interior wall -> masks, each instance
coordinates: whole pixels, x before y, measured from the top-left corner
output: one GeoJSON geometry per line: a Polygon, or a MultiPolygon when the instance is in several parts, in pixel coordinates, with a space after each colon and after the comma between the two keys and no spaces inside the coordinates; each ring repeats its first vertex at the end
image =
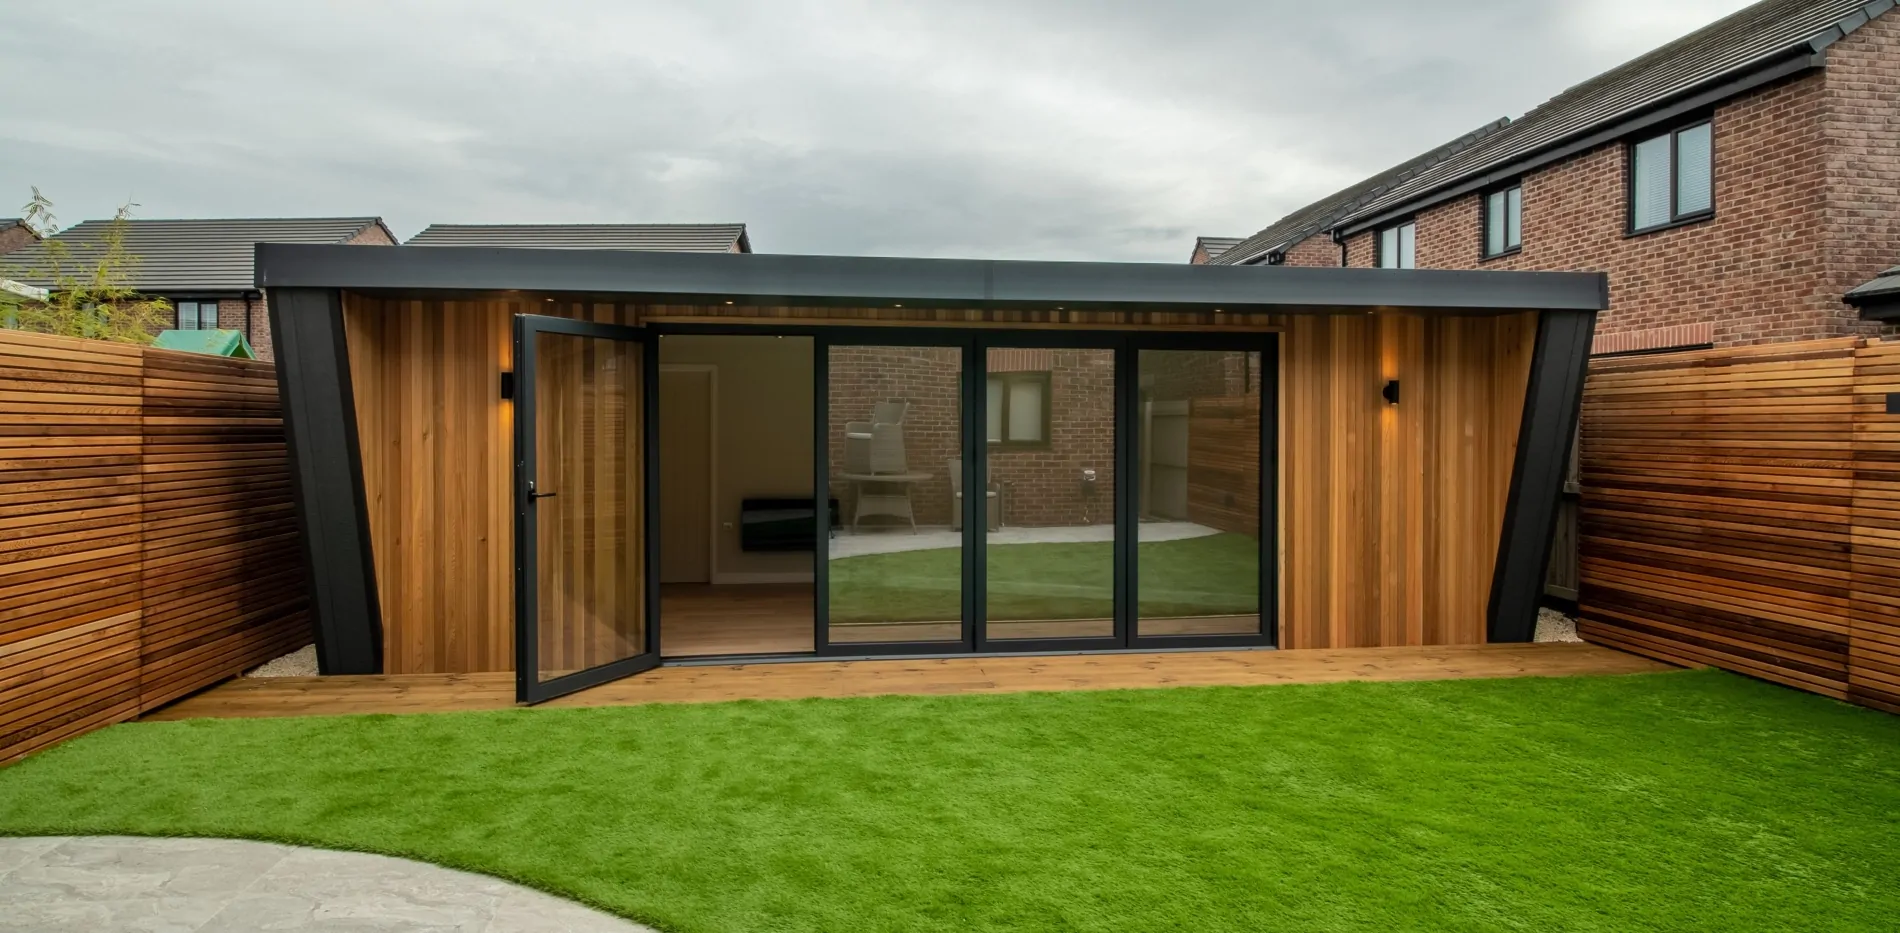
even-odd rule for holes
{"type": "MultiPolygon", "coordinates": [[[[813,342],[810,338],[737,335],[670,335],[660,338],[660,363],[712,365],[717,371],[717,481],[714,492],[717,517],[714,583],[779,582],[809,581],[812,577],[812,555],[805,552],[747,552],[740,549],[739,528],[741,502],[748,497],[810,497],[813,487],[812,464],[813,342]]],[[[662,423],[668,416],[667,401],[663,394],[659,400],[662,423]]]]}
{"type": "Polygon", "coordinates": [[[1303,648],[1483,643],[1486,639],[1486,613],[1536,332],[1535,313],[1465,318],[1395,314],[1292,317],[1282,340],[1282,647],[1303,648]],[[1400,380],[1399,403],[1387,404],[1380,392],[1389,379],[1400,380]]]}

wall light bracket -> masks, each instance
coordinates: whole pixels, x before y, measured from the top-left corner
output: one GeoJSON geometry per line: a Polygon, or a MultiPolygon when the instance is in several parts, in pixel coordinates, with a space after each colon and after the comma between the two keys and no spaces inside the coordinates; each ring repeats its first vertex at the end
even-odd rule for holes
{"type": "Polygon", "coordinates": [[[500,398],[508,400],[512,400],[515,396],[515,374],[511,371],[505,370],[500,373],[500,398]]]}
{"type": "Polygon", "coordinates": [[[1399,380],[1393,379],[1386,382],[1381,391],[1381,395],[1388,404],[1396,405],[1399,401],[1400,385],[1399,380]]]}

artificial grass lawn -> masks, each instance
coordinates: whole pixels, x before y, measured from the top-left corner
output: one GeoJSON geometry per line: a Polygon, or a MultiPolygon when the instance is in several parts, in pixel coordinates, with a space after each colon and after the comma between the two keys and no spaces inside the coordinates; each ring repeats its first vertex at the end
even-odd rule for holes
{"type": "MultiPolygon", "coordinates": [[[[1107,542],[990,545],[986,550],[988,571],[988,617],[993,620],[1109,618],[1113,615],[1113,543],[1107,542]]],[[[1147,618],[1240,614],[1258,611],[1258,539],[1229,532],[1194,538],[1138,544],[1140,616],[1147,618]]],[[[836,559],[829,563],[831,620],[838,622],[932,621],[961,618],[961,549],[940,548],[836,559]]]]}
{"type": "Polygon", "coordinates": [[[396,854],[491,873],[588,901],[670,931],[783,931],[1892,930],[1900,910],[1900,719],[1713,671],[1615,677],[769,702],[425,715],[128,724],[109,728],[0,771],[0,834],[118,833],[247,837],[396,854]]]}

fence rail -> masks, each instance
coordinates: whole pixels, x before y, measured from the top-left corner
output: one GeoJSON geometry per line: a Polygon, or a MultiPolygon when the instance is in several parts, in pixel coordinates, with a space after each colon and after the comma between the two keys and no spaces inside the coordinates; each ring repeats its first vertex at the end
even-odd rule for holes
{"type": "Polygon", "coordinates": [[[1852,338],[1594,361],[1585,394],[1581,454],[1579,629],[1585,638],[1662,659],[1727,668],[1830,696],[1900,713],[1900,415],[1887,414],[1887,393],[1900,391],[1900,345],[1852,338]]]}
{"type": "Polygon", "coordinates": [[[269,364],[0,330],[0,763],[90,730],[132,717],[307,643],[311,633],[274,372],[269,364]]]}

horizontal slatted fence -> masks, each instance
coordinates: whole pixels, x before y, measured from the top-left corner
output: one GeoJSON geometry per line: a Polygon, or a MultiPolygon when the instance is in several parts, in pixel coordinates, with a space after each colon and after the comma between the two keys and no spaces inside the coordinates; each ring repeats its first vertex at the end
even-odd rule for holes
{"type": "Polygon", "coordinates": [[[1821,694],[1896,710],[1900,697],[1900,496],[1900,415],[1885,414],[1885,392],[1900,391],[1900,346],[1846,338],[1593,361],[1583,412],[1579,629],[1584,638],[1666,660],[1726,668],[1821,694]]]}
{"type": "Polygon", "coordinates": [[[0,330],[0,763],[98,727],[124,720],[309,642],[307,597],[273,370],[267,364],[0,330]]]}

